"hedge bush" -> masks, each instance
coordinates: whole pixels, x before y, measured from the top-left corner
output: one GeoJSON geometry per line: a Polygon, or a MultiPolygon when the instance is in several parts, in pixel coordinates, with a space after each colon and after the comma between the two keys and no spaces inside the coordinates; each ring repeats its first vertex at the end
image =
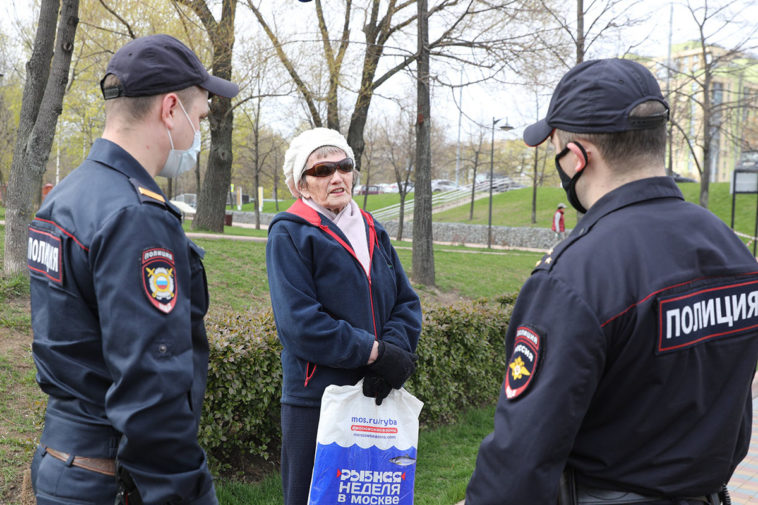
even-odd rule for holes
{"type": "Polygon", "coordinates": [[[419,357],[417,370],[405,386],[407,390],[425,403],[419,419],[424,426],[453,423],[459,414],[470,407],[494,403],[498,396],[505,372],[504,338],[511,311],[509,306],[501,307],[479,302],[475,303],[427,308],[424,313],[424,325],[417,352],[419,357]]]}
{"type": "Polygon", "coordinates": [[[210,314],[206,321],[210,351],[208,371],[208,380],[199,435],[200,444],[207,450],[212,467],[216,470],[230,470],[230,462],[247,455],[253,458],[273,459],[277,461],[280,436],[280,398],[282,375],[279,357],[281,346],[277,338],[273,315],[269,312],[258,314],[229,312],[220,314],[210,314]]]}
{"type": "MultiPolygon", "coordinates": [[[[281,365],[279,359],[281,348],[271,312],[256,314],[230,312],[209,315],[206,321],[210,348],[208,383],[199,437],[209,456],[215,471],[228,471],[239,457],[279,462],[281,365]]],[[[504,374],[504,337],[511,311],[513,297],[506,296],[493,303],[483,301],[462,303],[451,306],[426,307],[424,313],[424,325],[417,352],[419,359],[417,371],[405,386],[425,404],[420,417],[422,425],[431,426],[454,421],[460,413],[468,408],[494,402],[497,398],[504,374]]]]}

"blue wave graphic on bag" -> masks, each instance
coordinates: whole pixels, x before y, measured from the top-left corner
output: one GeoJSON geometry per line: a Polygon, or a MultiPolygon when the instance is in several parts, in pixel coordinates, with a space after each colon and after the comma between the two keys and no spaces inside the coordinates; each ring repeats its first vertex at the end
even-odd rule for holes
{"type": "Polygon", "coordinates": [[[416,465],[416,449],[399,450],[394,447],[385,451],[376,447],[362,448],[357,445],[346,448],[334,443],[327,445],[318,444],[316,451],[318,474],[314,471],[311,488],[311,503],[336,503],[379,505],[389,504],[398,505],[412,505],[416,465]]]}
{"type": "Polygon", "coordinates": [[[418,433],[418,419],[423,403],[403,389],[393,390],[380,406],[376,405],[374,399],[363,396],[362,381],[354,386],[328,386],[323,394],[317,437],[317,443],[308,505],[334,505],[342,503],[364,505],[412,505],[416,466],[418,433]]]}

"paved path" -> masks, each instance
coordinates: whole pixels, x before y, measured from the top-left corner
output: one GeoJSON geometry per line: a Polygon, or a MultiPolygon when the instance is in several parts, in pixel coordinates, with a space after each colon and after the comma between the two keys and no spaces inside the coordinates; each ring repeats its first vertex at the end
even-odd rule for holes
{"type": "Polygon", "coordinates": [[[758,504],[758,398],[756,398],[756,385],[754,382],[753,421],[751,443],[749,451],[745,458],[737,468],[729,484],[730,493],[733,505],[739,505],[758,504]]]}

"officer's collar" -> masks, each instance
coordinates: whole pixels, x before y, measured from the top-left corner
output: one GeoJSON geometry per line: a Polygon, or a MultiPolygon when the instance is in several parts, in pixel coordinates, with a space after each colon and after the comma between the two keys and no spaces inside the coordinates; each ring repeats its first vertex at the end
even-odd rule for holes
{"type": "Polygon", "coordinates": [[[619,209],[644,201],[663,198],[677,198],[683,200],[684,198],[680,190],[671,177],[663,176],[641,179],[625,184],[609,192],[599,199],[578,222],[576,226],[568,237],[553,248],[538,262],[534,270],[549,270],[565,249],[589,232],[598,221],[605,216],[619,209]]]}
{"type": "Polygon", "coordinates": [[[156,192],[162,195],[164,194],[154,179],[135,158],[120,146],[112,141],[102,138],[95,139],[95,141],[87,158],[109,167],[125,175],[127,178],[135,180],[141,185],[152,191],[156,192]]]}
{"type": "Polygon", "coordinates": [[[582,235],[591,229],[598,220],[610,213],[627,206],[650,200],[662,198],[677,198],[684,201],[682,193],[671,177],[664,176],[636,180],[623,185],[609,192],[600,198],[588,211],[577,224],[572,234],[582,235]]]}

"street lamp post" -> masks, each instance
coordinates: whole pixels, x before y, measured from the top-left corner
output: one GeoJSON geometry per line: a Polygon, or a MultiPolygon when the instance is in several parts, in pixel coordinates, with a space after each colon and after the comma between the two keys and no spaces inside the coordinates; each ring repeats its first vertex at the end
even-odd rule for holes
{"type": "MultiPolygon", "coordinates": [[[[489,183],[489,201],[488,224],[488,234],[487,247],[491,249],[492,241],[492,200],[493,196],[494,170],[494,133],[496,124],[503,119],[497,119],[493,117],[492,119],[491,138],[491,153],[489,183]]],[[[506,124],[499,127],[501,130],[506,131],[513,129],[513,127],[509,125],[506,118],[506,124]]]]}

